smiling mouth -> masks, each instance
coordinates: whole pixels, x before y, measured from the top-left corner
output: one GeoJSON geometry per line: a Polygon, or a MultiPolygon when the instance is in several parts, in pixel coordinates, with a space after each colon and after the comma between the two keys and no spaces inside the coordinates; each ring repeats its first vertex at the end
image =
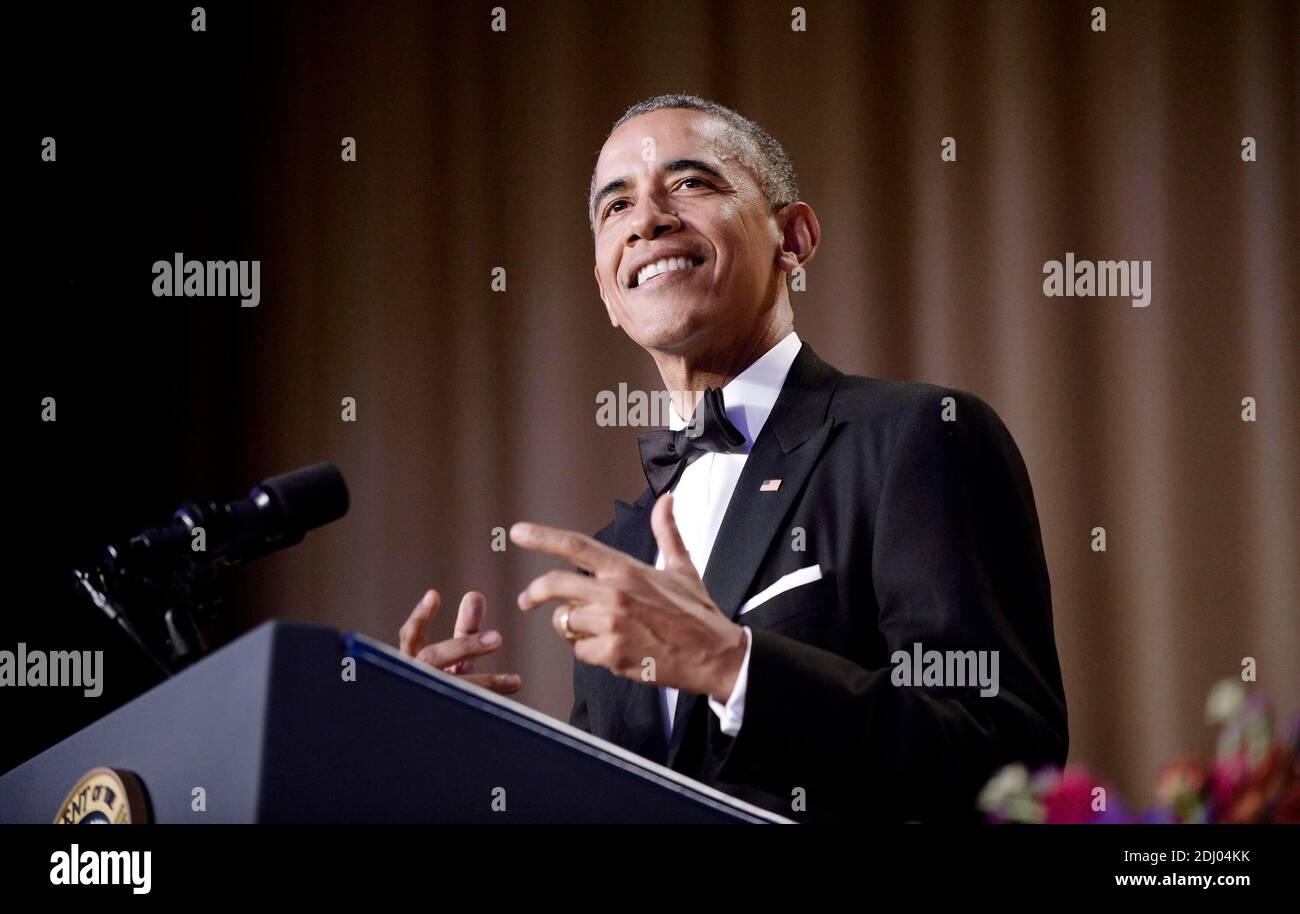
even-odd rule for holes
{"type": "Polygon", "coordinates": [[[687,273],[704,264],[702,259],[686,256],[663,258],[645,266],[633,276],[629,288],[635,288],[661,281],[676,274],[687,273]]]}

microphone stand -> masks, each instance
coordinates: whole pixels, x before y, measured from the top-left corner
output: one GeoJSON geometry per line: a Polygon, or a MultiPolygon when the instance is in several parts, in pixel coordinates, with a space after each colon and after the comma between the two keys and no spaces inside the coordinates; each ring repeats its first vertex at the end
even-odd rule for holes
{"type": "Polygon", "coordinates": [[[203,630],[219,620],[223,602],[216,589],[218,570],[225,563],[208,560],[204,551],[188,555],[174,550],[163,556],[150,555],[136,537],[124,547],[106,546],[101,562],[94,567],[72,571],[76,590],[128,636],[166,678],[176,674],[205,655],[210,649],[203,630]]]}

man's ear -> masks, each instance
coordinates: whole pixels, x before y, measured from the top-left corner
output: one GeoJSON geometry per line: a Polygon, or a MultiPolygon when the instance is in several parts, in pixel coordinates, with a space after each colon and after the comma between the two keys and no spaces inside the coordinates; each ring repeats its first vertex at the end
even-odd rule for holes
{"type": "Polygon", "coordinates": [[[609,299],[605,293],[598,265],[593,265],[593,270],[598,286],[601,298],[606,308],[611,324],[614,328],[619,328],[619,323],[612,309],[609,304],[609,299]]]}
{"type": "Polygon", "coordinates": [[[778,225],[782,234],[782,248],[777,258],[778,265],[787,272],[793,272],[797,267],[807,264],[813,257],[820,242],[821,233],[818,220],[811,206],[803,202],[796,202],[787,205],[778,213],[778,225]]]}

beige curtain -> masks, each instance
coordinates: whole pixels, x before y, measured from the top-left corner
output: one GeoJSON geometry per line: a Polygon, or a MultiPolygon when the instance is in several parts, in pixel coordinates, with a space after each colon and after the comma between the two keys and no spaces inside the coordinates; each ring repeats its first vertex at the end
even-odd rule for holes
{"type": "Polygon", "coordinates": [[[1072,757],[1113,779],[1130,802],[1147,805],[1158,766],[1177,752],[1211,748],[1202,708],[1209,686],[1255,657],[1262,687],[1293,712],[1300,692],[1300,504],[1298,384],[1300,16],[1296,3],[967,2],[807,3],[807,32],[792,32],[790,3],[506,3],[507,31],[491,31],[491,4],[310,4],[251,13],[256,108],[265,165],[251,199],[264,291],[239,358],[253,381],[246,409],[248,479],[321,458],[337,461],[352,485],[352,513],[299,548],[249,571],[246,623],[281,614],[388,638],[427,586],[439,586],[452,602],[435,628],[446,637],[460,592],[480,588],[507,643],[494,667],[524,674],[523,702],[563,719],[571,701],[569,653],[542,615],[521,617],[514,596],[547,562],[492,548],[492,530],[526,518],[593,531],[642,486],[633,430],[597,427],[598,391],[658,386],[650,359],[607,323],[596,291],[584,204],[589,176],[607,128],[629,103],[663,92],[687,91],[722,101],[763,124],[786,145],[825,233],[804,292],[793,295],[799,333],[845,372],[928,381],[975,391],[1001,414],[1025,454],[1041,518],[1070,710],[1072,757]],[[1154,292],[1146,309],[1121,298],[1045,298],[1042,264],[1070,253],[1081,259],[1151,260],[1154,292]],[[358,161],[341,161],[341,138],[356,138],[358,161]],[[1106,32],[1092,31],[1092,6],[1106,6],[1106,32]],[[940,161],[942,138],[956,139],[957,161],[940,161]],[[1256,399],[1258,421],[1242,422],[1243,397],[1256,399]],[[356,422],[342,422],[343,397],[356,398],[356,422]],[[1107,551],[1093,552],[1093,527],[1106,528],[1107,551]],[[1256,140],[1258,161],[1242,162],[1245,136],[1256,140]],[[505,269],[507,290],[491,291],[492,270],[505,269]]]}

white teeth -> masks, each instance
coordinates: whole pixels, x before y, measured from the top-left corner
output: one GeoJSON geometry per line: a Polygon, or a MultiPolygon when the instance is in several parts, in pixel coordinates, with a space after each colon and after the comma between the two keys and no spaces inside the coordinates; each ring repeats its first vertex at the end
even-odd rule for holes
{"type": "Polygon", "coordinates": [[[640,286],[644,282],[660,273],[683,269],[693,268],[695,264],[694,259],[687,257],[670,257],[661,259],[645,266],[638,271],[636,278],[636,285],[640,286]]]}

